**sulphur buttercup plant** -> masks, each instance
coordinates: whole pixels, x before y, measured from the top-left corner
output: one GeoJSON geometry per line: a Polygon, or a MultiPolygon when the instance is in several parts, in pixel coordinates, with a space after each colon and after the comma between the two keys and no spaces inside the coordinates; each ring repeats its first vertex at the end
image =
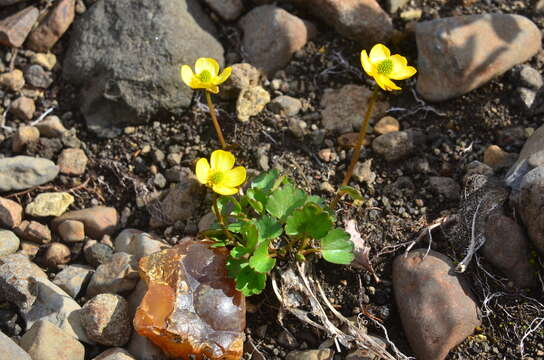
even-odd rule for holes
{"type": "Polygon", "coordinates": [[[297,187],[285,176],[274,170],[259,175],[250,183],[244,194],[233,196],[238,193],[238,188],[245,179],[245,168],[239,167],[233,168],[235,160],[234,156],[226,151],[218,150],[213,153],[209,162],[204,158],[197,161],[196,172],[198,180],[218,194],[214,198],[213,211],[218,220],[213,229],[201,232],[201,237],[214,241],[215,248],[225,246],[230,250],[226,265],[229,277],[235,280],[236,288],[246,296],[258,294],[265,288],[267,276],[274,268],[278,258],[289,258],[304,262],[310,254],[320,256],[327,261],[337,264],[349,264],[354,260],[353,246],[348,233],[342,229],[334,227],[336,217],[322,198],[309,194],[297,187]]]}
{"type": "Polygon", "coordinates": [[[215,109],[211,97],[211,93],[215,94],[219,93],[219,86],[227,80],[230,76],[232,71],[232,67],[227,67],[221,73],[219,63],[214,58],[200,58],[196,60],[194,73],[190,66],[186,64],[181,66],[180,72],[182,81],[191,88],[196,90],[201,89],[204,91],[213,125],[217,134],[218,138],[223,149],[227,147],[217,118],[215,109]]]}
{"type": "Polygon", "coordinates": [[[372,94],[368,102],[366,112],[361,124],[351,160],[340,187],[336,196],[331,203],[331,208],[335,208],[337,203],[344,194],[349,193],[346,189],[351,189],[348,185],[361,154],[361,150],[368,128],[369,120],[380,88],[385,91],[394,91],[402,89],[392,80],[404,80],[413,76],[417,71],[415,67],[409,66],[406,58],[398,54],[392,55],[389,49],[384,44],[375,44],[368,54],[366,50],[362,50],[360,56],[361,64],[365,72],[375,80],[376,85],[372,94]]]}

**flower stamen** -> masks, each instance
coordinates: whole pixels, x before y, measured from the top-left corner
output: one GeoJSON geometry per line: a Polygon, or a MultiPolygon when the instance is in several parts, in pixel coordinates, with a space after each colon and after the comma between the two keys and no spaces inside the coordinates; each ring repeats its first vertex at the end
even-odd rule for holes
{"type": "Polygon", "coordinates": [[[384,75],[388,75],[392,72],[393,68],[393,61],[389,59],[386,59],[377,64],[377,72],[380,74],[384,75]]]}
{"type": "Polygon", "coordinates": [[[199,75],[198,73],[198,78],[199,78],[201,82],[206,83],[210,82],[212,78],[212,74],[207,70],[203,70],[199,75]]]}
{"type": "Polygon", "coordinates": [[[222,182],[224,175],[224,173],[220,171],[213,171],[211,175],[210,173],[209,179],[209,182],[212,184],[218,184],[222,182]]]}

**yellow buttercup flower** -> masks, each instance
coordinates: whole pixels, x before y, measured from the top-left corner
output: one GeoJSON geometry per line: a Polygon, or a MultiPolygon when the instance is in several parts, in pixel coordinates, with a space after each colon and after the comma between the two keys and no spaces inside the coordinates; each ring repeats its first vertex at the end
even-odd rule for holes
{"type": "Polygon", "coordinates": [[[384,44],[375,44],[371,50],[368,56],[366,50],[362,50],[361,55],[361,61],[363,68],[368,75],[374,78],[377,84],[385,91],[402,90],[390,79],[397,80],[403,80],[411,77],[417,72],[415,68],[407,65],[407,58],[397,54],[391,56],[390,51],[384,44]]]}
{"type": "Polygon", "coordinates": [[[184,83],[193,89],[204,89],[215,94],[219,92],[218,86],[227,80],[232,71],[231,67],[226,67],[220,75],[219,72],[219,64],[212,58],[199,58],[195,64],[195,73],[188,64],[181,67],[181,77],[184,83]]]}
{"type": "Polygon", "coordinates": [[[241,166],[234,168],[235,158],[233,154],[227,151],[221,150],[217,150],[212,153],[209,164],[207,158],[200,158],[196,164],[196,176],[199,182],[209,187],[215,192],[221,195],[235,195],[238,191],[237,187],[244,183],[246,176],[246,169],[241,166]]]}

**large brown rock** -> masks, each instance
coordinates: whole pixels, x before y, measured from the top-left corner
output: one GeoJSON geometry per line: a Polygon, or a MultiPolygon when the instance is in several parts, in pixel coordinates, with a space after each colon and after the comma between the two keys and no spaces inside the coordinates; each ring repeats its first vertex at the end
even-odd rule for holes
{"type": "Polygon", "coordinates": [[[473,332],[474,328],[480,325],[477,305],[465,279],[455,273],[453,264],[446,256],[431,250],[425,257],[426,249],[418,249],[398,256],[395,260],[393,266],[393,285],[396,301],[406,336],[418,360],[440,360],[445,358],[450,350],[461,342],[473,332]]]}
{"type": "Polygon", "coordinates": [[[0,44],[5,46],[16,47],[20,47],[25,40],[37,19],[38,19],[39,11],[36,7],[31,6],[20,11],[0,21],[0,44]]]}
{"type": "Polygon", "coordinates": [[[417,91],[428,101],[441,101],[457,97],[469,92],[508,70],[517,64],[525,62],[538,52],[541,47],[541,32],[533,22],[523,16],[508,14],[486,14],[482,15],[459,16],[418,23],[416,27],[416,36],[418,51],[418,68],[417,91]]]}
{"type": "Polygon", "coordinates": [[[90,208],[68,212],[59,217],[55,218],[52,223],[52,228],[57,229],[60,224],[66,220],[76,220],[82,222],[85,228],[85,234],[94,239],[101,239],[105,234],[110,235],[117,229],[119,218],[117,210],[111,207],[98,206],[90,208]]]}
{"type": "Polygon", "coordinates": [[[51,11],[38,26],[31,33],[27,42],[27,46],[31,49],[38,52],[46,52],[51,49],[66,31],[74,20],[75,14],[75,0],[59,0],[51,11]]]}
{"type": "Polygon", "coordinates": [[[377,1],[373,0],[289,0],[293,3],[305,9],[328,24],[334,27],[338,33],[348,38],[355,40],[361,45],[369,48],[376,43],[380,42],[385,43],[389,42],[393,34],[393,28],[392,21],[388,14],[381,8],[377,1]]]}
{"type": "Polygon", "coordinates": [[[273,5],[263,5],[265,6],[256,7],[239,20],[239,25],[244,32],[243,41],[243,46],[247,54],[249,62],[268,76],[272,76],[276,71],[281,69],[288,64],[293,54],[304,46],[314,30],[313,27],[296,16],[291,14],[284,10],[273,5]]]}
{"type": "Polygon", "coordinates": [[[7,227],[11,229],[18,227],[22,220],[22,214],[23,210],[21,205],[14,201],[9,199],[0,197],[0,225],[7,227]]]}
{"type": "Polygon", "coordinates": [[[502,214],[493,214],[488,217],[486,221],[485,233],[486,241],[482,248],[482,252],[487,260],[505,274],[519,288],[533,287],[537,284],[535,276],[536,270],[530,263],[529,243],[522,227],[511,218],[502,214]]]}

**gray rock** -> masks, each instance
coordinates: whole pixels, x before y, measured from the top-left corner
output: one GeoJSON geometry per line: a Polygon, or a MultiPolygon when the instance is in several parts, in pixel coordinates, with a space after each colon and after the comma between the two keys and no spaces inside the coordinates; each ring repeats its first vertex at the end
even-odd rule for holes
{"type": "Polygon", "coordinates": [[[395,297],[405,334],[417,358],[423,360],[433,360],[444,359],[450,350],[469,336],[480,323],[478,316],[478,308],[467,281],[455,272],[453,263],[445,256],[432,250],[425,256],[427,249],[419,249],[410,252],[406,255],[402,254],[395,259],[393,266],[393,286],[395,297]]]}
{"type": "Polygon", "coordinates": [[[301,101],[299,99],[289,96],[283,95],[277,97],[270,102],[268,106],[271,111],[277,114],[283,114],[287,116],[294,116],[298,114],[301,109],[302,105],[301,101]]]}
{"type": "Polygon", "coordinates": [[[53,180],[58,175],[59,169],[52,161],[41,158],[35,158],[27,156],[17,156],[15,157],[0,159],[0,192],[6,192],[16,190],[22,190],[41,185],[53,180]]]}
{"type": "Polygon", "coordinates": [[[242,0],[205,0],[206,4],[223,19],[228,21],[232,21],[237,19],[241,14],[243,9],[243,5],[242,0]]]}
{"type": "Polygon", "coordinates": [[[143,2],[135,2],[131,0],[103,0],[95,3],[74,25],[63,69],[64,76],[73,83],[83,85],[81,110],[85,117],[88,127],[102,137],[111,137],[120,134],[122,126],[149,120],[157,112],[167,112],[179,115],[191,102],[192,90],[180,82],[179,69],[182,64],[193,65],[198,57],[211,57],[223,64],[223,48],[213,35],[217,32],[197,0],[151,0],[143,2]]]}
{"type": "MultiPolygon", "coordinates": [[[[321,106],[325,109],[321,110],[323,128],[328,130],[335,131],[342,133],[350,132],[360,128],[362,120],[362,111],[366,106],[371,95],[372,91],[363,86],[354,85],[348,84],[339,89],[326,89],[321,100],[321,106]]],[[[377,101],[370,122],[372,123],[379,118],[381,114],[387,110],[389,106],[388,102],[381,101],[377,101]]]]}
{"type": "Polygon", "coordinates": [[[429,178],[429,183],[432,190],[450,200],[455,200],[459,199],[461,188],[459,184],[452,178],[448,177],[433,176],[429,178]]]}
{"type": "Polygon", "coordinates": [[[3,333],[0,330],[0,349],[2,350],[2,354],[0,355],[0,359],[11,360],[32,360],[29,354],[20,347],[16,343],[3,333]]]}
{"type": "Polygon", "coordinates": [[[60,288],[47,279],[47,275],[24,255],[20,254],[14,254],[0,258],[0,298],[14,303],[19,309],[27,327],[32,327],[34,323],[44,320],[49,321],[70,336],[88,343],[93,343],[88,338],[83,330],[79,312],[82,307],[60,288]]]}
{"type": "MultiPolygon", "coordinates": [[[[523,147],[516,162],[511,167],[505,176],[505,180],[508,186],[512,187],[515,191],[519,190],[520,185],[524,175],[535,167],[531,165],[528,161],[530,157],[544,150],[544,126],[541,126],[528,138],[523,147]]],[[[536,155],[533,159],[533,163],[538,163],[538,157],[541,155],[536,155]]]]}
{"type": "Polygon", "coordinates": [[[32,65],[27,69],[26,69],[24,74],[26,82],[34,87],[46,89],[52,84],[53,80],[51,74],[47,72],[39,65],[32,65]]]}
{"type": "Polygon", "coordinates": [[[522,227],[509,217],[501,214],[492,214],[486,220],[485,235],[486,241],[482,247],[482,251],[486,259],[514,282],[515,286],[521,288],[533,287],[537,284],[535,275],[537,271],[530,262],[529,242],[522,227]]]}
{"type": "Polygon", "coordinates": [[[372,149],[377,153],[383,156],[388,161],[392,161],[399,160],[408,156],[415,150],[425,142],[425,135],[419,131],[408,129],[408,130],[386,133],[375,138],[372,143],[372,149]]]}
{"type": "Polygon", "coordinates": [[[164,353],[160,348],[156,346],[148,339],[140,335],[134,330],[127,348],[131,354],[137,354],[137,360],[166,360],[168,359],[164,353]]]}
{"type": "Polygon", "coordinates": [[[91,265],[95,267],[110,261],[113,255],[114,250],[110,246],[106,244],[100,243],[95,240],[89,239],[85,244],[83,249],[85,260],[91,265]]]}
{"type": "Polygon", "coordinates": [[[516,208],[527,230],[529,237],[534,245],[541,254],[544,254],[544,213],[542,210],[544,207],[544,167],[537,167],[526,174],[521,182],[519,198],[516,202],[516,208]]]}
{"type": "Polygon", "coordinates": [[[273,5],[263,5],[253,9],[241,18],[238,24],[244,33],[243,40],[243,46],[249,62],[268,76],[272,76],[277,71],[286,66],[290,60],[293,54],[304,46],[315,30],[308,23],[284,10],[273,5]]]}
{"type": "Polygon", "coordinates": [[[30,329],[21,339],[20,344],[22,348],[26,350],[33,360],[84,360],[85,354],[85,347],[75,339],[58,327],[46,320],[40,320],[33,325],[30,329]]]}
{"type": "Polygon", "coordinates": [[[114,243],[116,252],[124,252],[134,256],[138,260],[143,257],[168,247],[168,245],[152,237],[151,235],[136,229],[124,229],[117,237],[114,243]]]}
{"type": "Polygon", "coordinates": [[[544,85],[544,81],[539,71],[528,65],[519,65],[521,66],[516,66],[513,70],[514,81],[518,82],[520,86],[530,89],[534,90],[538,90],[544,85]]]}
{"type": "Polygon", "coordinates": [[[205,191],[190,169],[186,168],[182,168],[180,182],[173,187],[169,189],[162,199],[157,201],[158,211],[151,212],[151,217],[150,223],[153,227],[158,226],[171,225],[178,221],[186,220],[193,216],[196,210],[199,206],[205,191]]]}
{"type": "Polygon", "coordinates": [[[485,14],[479,15],[459,16],[428,21],[418,23],[416,27],[416,38],[418,51],[418,68],[417,91],[428,101],[442,101],[460,96],[482,85],[497,76],[505,72],[517,64],[525,62],[538,52],[541,47],[541,33],[537,26],[528,19],[520,15],[504,14],[485,14]]]}
{"type": "Polygon", "coordinates": [[[0,257],[3,256],[10,255],[14,253],[19,249],[20,241],[18,237],[11,231],[7,230],[0,230],[0,257]]]}
{"type": "Polygon", "coordinates": [[[91,297],[103,293],[108,293],[115,294],[127,292],[133,290],[137,283],[139,278],[137,270],[138,266],[138,263],[135,257],[126,253],[115,253],[110,261],[99,266],[96,270],[87,289],[86,294],[87,297],[91,297]]]}
{"type": "Polygon", "coordinates": [[[129,316],[127,301],[122,296],[111,294],[99,294],[91,299],[82,307],[81,314],[82,323],[88,336],[93,340],[102,345],[111,346],[123,346],[128,342],[132,330],[131,319],[129,316]]]}
{"type": "Polygon", "coordinates": [[[70,265],[63,268],[63,270],[56,274],[53,283],[58,286],[67,293],[73,298],[76,298],[80,293],[87,285],[91,278],[94,271],[92,268],[84,265],[70,265]]]}
{"type": "Polygon", "coordinates": [[[44,120],[35,125],[39,131],[41,136],[52,138],[56,138],[62,136],[65,131],[66,133],[66,129],[63,125],[62,122],[58,116],[52,115],[51,116],[47,116],[44,120]]]}

